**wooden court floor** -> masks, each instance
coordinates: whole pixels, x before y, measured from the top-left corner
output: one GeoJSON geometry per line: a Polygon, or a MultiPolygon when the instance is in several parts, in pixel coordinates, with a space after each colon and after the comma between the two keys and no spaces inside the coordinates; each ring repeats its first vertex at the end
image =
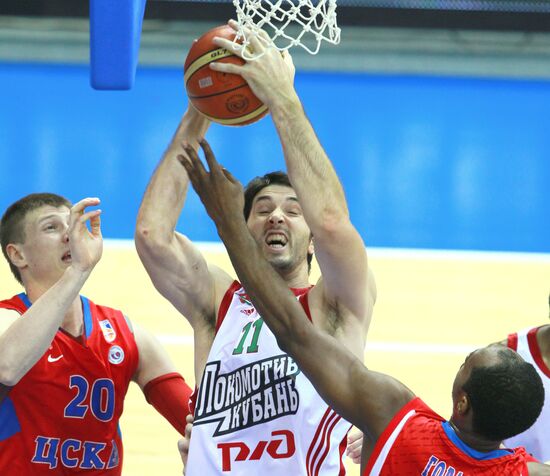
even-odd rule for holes
{"type": "MultiPolygon", "coordinates": [[[[370,264],[377,278],[378,298],[368,338],[365,361],[370,368],[390,374],[400,379],[444,416],[449,417],[451,386],[457,369],[470,350],[504,338],[509,332],[548,322],[548,296],[550,289],[550,255],[534,255],[422,252],[371,250],[370,264]]],[[[190,385],[194,385],[191,327],[154,289],[140,263],[131,242],[108,242],[102,259],[82,293],[98,303],[121,309],[133,320],[157,335],[190,385]]],[[[181,475],[181,466],[176,446],[178,435],[147,403],[137,385],[131,384],[121,425],[125,446],[124,476],[181,475]]],[[[0,269],[2,296],[7,297],[21,291],[4,264],[0,269]]],[[[232,271],[228,258],[218,247],[206,246],[204,250],[208,260],[232,271]]],[[[348,464],[349,476],[359,476],[358,466],[348,464]]],[[[312,280],[318,275],[314,268],[312,280]]]]}

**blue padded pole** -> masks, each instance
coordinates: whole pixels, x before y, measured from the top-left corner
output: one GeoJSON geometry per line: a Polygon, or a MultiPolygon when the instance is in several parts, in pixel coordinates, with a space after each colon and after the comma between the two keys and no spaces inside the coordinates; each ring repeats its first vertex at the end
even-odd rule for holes
{"type": "Polygon", "coordinates": [[[100,90],[126,90],[131,88],[134,82],[137,64],[142,26],[146,0],[90,0],[90,79],[92,88],[100,90]]]}

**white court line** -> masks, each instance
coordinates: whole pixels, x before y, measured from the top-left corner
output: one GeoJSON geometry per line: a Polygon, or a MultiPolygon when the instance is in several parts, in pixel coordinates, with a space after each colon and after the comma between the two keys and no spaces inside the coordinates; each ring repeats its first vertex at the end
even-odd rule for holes
{"type": "MultiPolygon", "coordinates": [[[[478,346],[462,344],[440,344],[401,342],[367,342],[366,351],[397,353],[422,354],[437,354],[466,355],[478,348],[478,346]]],[[[188,335],[179,335],[161,334],[156,336],[163,344],[172,345],[193,346],[193,337],[188,335]]]]}
{"type": "MultiPolygon", "coordinates": [[[[369,254],[375,258],[406,259],[453,260],[466,261],[503,261],[526,262],[537,262],[550,263],[550,253],[512,252],[481,251],[467,250],[412,249],[408,248],[395,248],[367,247],[369,254]]],[[[135,248],[133,240],[114,239],[105,239],[105,247],[111,249],[135,250],[135,248]]],[[[220,242],[195,242],[196,245],[202,252],[225,253],[225,246],[220,242]]]]}
{"type": "Polygon", "coordinates": [[[479,346],[463,344],[440,344],[403,342],[367,342],[366,348],[366,352],[372,351],[381,352],[387,352],[419,354],[439,354],[466,355],[480,347],[479,346]]]}

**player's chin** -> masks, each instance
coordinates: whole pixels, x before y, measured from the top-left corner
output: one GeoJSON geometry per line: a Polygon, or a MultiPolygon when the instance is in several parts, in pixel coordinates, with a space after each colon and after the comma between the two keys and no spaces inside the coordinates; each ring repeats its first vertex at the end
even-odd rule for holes
{"type": "Polygon", "coordinates": [[[61,265],[59,266],[63,269],[65,269],[72,265],[72,261],[70,258],[66,258],[61,260],[61,265]]]}
{"type": "Polygon", "coordinates": [[[275,269],[284,270],[290,268],[292,264],[292,260],[288,254],[275,253],[277,254],[271,254],[266,256],[267,260],[275,269]]]}

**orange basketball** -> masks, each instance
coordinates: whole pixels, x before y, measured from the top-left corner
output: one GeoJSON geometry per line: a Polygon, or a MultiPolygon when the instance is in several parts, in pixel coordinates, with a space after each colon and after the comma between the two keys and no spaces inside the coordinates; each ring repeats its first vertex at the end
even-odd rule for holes
{"type": "Polygon", "coordinates": [[[268,111],[267,107],[256,97],[244,79],[238,75],[219,72],[209,68],[209,64],[214,61],[244,65],[244,60],[225,49],[214,44],[212,40],[215,36],[227,38],[231,40],[235,37],[235,32],[227,24],[210,30],[193,42],[186,59],[184,67],[184,77],[186,89],[190,100],[196,109],[213,121],[225,125],[244,125],[252,123],[264,117],[268,111]]]}

